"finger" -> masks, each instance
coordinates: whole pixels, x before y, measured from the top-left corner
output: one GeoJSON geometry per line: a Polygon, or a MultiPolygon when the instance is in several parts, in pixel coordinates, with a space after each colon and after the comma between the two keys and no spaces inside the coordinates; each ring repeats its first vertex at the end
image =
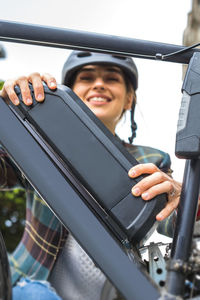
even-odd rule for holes
{"type": "Polygon", "coordinates": [[[11,80],[7,80],[4,84],[4,85],[1,91],[1,95],[4,99],[9,100],[15,105],[18,105],[20,102],[16,93],[15,92],[14,87],[16,84],[16,80],[12,79],[11,80]]]}
{"type": "Polygon", "coordinates": [[[23,76],[17,79],[17,83],[19,86],[21,91],[22,99],[25,104],[29,106],[30,105],[32,104],[32,98],[29,86],[29,82],[27,77],[23,76]]]}
{"type": "Polygon", "coordinates": [[[159,212],[156,217],[156,220],[161,221],[168,217],[178,206],[179,202],[179,197],[178,197],[172,201],[168,202],[167,203],[164,209],[159,212]]]}
{"type": "Polygon", "coordinates": [[[150,200],[157,196],[161,194],[166,193],[170,190],[171,186],[171,182],[167,181],[165,181],[161,183],[151,187],[151,188],[142,193],[141,196],[143,200],[150,200]]]}
{"type": "Polygon", "coordinates": [[[147,163],[145,164],[139,164],[133,167],[129,170],[128,175],[132,178],[138,177],[139,176],[143,174],[151,174],[155,172],[159,171],[158,167],[155,165],[151,163],[147,163]]]}
{"type": "Polygon", "coordinates": [[[55,89],[57,88],[57,83],[55,78],[51,75],[47,73],[45,73],[42,77],[42,78],[46,83],[49,88],[54,90],[55,89]]]}
{"type": "Polygon", "coordinates": [[[38,102],[40,102],[44,101],[45,96],[44,95],[44,89],[42,81],[42,78],[40,74],[35,72],[35,73],[30,74],[29,79],[30,82],[32,83],[34,92],[35,98],[38,102]]]}
{"type": "Polygon", "coordinates": [[[139,196],[140,195],[152,187],[162,182],[167,180],[168,178],[166,174],[160,171],[158,172],[156,172],[144,178],[132,188],[132,192],[135,196],[139,196]]]}
{"type": "Polygon", "coordinates": [[[161,183],[153,186],[149,189],[142,193],[141,196],[143,200],[150,200],[159,195],[164,193],[168,193],[168,192],[170,188],[171,184],[169,181],[165,181],[161,183]]]}

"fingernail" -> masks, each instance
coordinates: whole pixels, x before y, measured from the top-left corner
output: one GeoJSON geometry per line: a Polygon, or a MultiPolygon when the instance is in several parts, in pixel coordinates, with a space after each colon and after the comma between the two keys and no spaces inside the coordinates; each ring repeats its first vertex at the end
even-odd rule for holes
{"type": "Polygon", "coordinates": [[[26,100],[26,104],[28,105],[32,104],[32,100],[29,98],[27,99],[26,100]]]}
{"type": "Polygon", "coordinates": [[[133,188],[132,191],[133,195],[137,196],[140,195],[140,189],[138,188],[133,188]]]}
{"type": "Polygon", "coordinates": [[[40,100],[44,100],[44,98],[42,94],[38,94],[37,96],[37,100],[42,101],[40,100]]]}
{"type": "Polygon", "coordinates": [[[56,84],[54,82],[50,82],[50,87],[56,87],[56,84]]]}
{"type": "Polygon", "coordinates": [[[161,213],[159,213],[156,217],[157,220],[160,221],[163,219],[163,214],[161,213]]]}
{"type": "Polygon", "coordinates": [[[20,103],[18,99],[16,99],[15,101],[14,99],[14,104],[16,105],[20,105],[18,104],[20,103]]]}
{"type": "Polygon", "coordinates": [[[143,192],[142,197],[144,200],[148,200],[149,198],[149,194],[148,193],[144,193],[143,192]]]}
{"type": "Polygon", "coordinates": [[[129,173],[130,176],[135,176],[136,174],[137,173],[133,170],[130,170],[129,173]]]}

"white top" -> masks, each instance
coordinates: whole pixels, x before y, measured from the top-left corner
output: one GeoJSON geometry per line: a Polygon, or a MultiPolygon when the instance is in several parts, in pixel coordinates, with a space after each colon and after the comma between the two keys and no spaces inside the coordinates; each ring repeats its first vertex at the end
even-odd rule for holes
{"type": "Polygon", "coordinates": [[[67,240],[63,249],[56,263],[52,273],[50,281],[57,292],[61,296],[63,300],[100,300],[100,297],[106,278],[99,268],[95,266],[94,262],[90,258],[72,236],[73,235],[69,234],[67,240]]]}

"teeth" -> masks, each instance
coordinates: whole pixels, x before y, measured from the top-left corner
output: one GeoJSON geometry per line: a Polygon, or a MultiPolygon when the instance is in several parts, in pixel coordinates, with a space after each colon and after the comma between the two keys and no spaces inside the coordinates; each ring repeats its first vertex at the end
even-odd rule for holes
{"type": "Polygon", "coordinates": [[[89,101],[103,102],[107,101],[107,99],[100,97],[94,97],[89,99],[91,100],[89,101]]]}

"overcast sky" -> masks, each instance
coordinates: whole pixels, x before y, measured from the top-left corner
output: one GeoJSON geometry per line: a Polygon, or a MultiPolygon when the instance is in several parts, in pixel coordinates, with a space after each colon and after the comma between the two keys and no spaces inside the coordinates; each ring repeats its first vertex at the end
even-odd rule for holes
{"type": "MultiPolygon", "coordinates": [[[[9,0],[1,1],[0,19],[14,21],[88,31],[160,42],[181,45],[182,43],[183,32],[187,24],[187,15],[191,9],[191,0],[126,0],[122,1],[114,0],[103,0],[99,1],[91,0],[59,0],[55,1],[49,0],[9,0]]],[[[177,159],[174,155],[175,136],[181,97],[182,75],[182,66],[179,64],[154,61],[139,59],[135,59],[139,72],[139,88],[137,92],[138,102],[136,114],[136,120],[138,124],[138,128],[137,137],[135,143],[159,148],[169,153],[172,159],[172,167],[174,170],[174,177],[179,180],[182,180],[184,161],[177,159]]],[[[27,75],[31,72],[36,71],[43,73],[48,72],[54,75],[59,83],[62,66],[70,52],[67,50],[9,43],[3,43],[7,53],[7,60],[0,60],[0,78],[4,79],[21,75],[27,75]]],[[[127,138],[130,134],[128,122],[119,126],[118,131],[121,137],[127,138]]]]}

